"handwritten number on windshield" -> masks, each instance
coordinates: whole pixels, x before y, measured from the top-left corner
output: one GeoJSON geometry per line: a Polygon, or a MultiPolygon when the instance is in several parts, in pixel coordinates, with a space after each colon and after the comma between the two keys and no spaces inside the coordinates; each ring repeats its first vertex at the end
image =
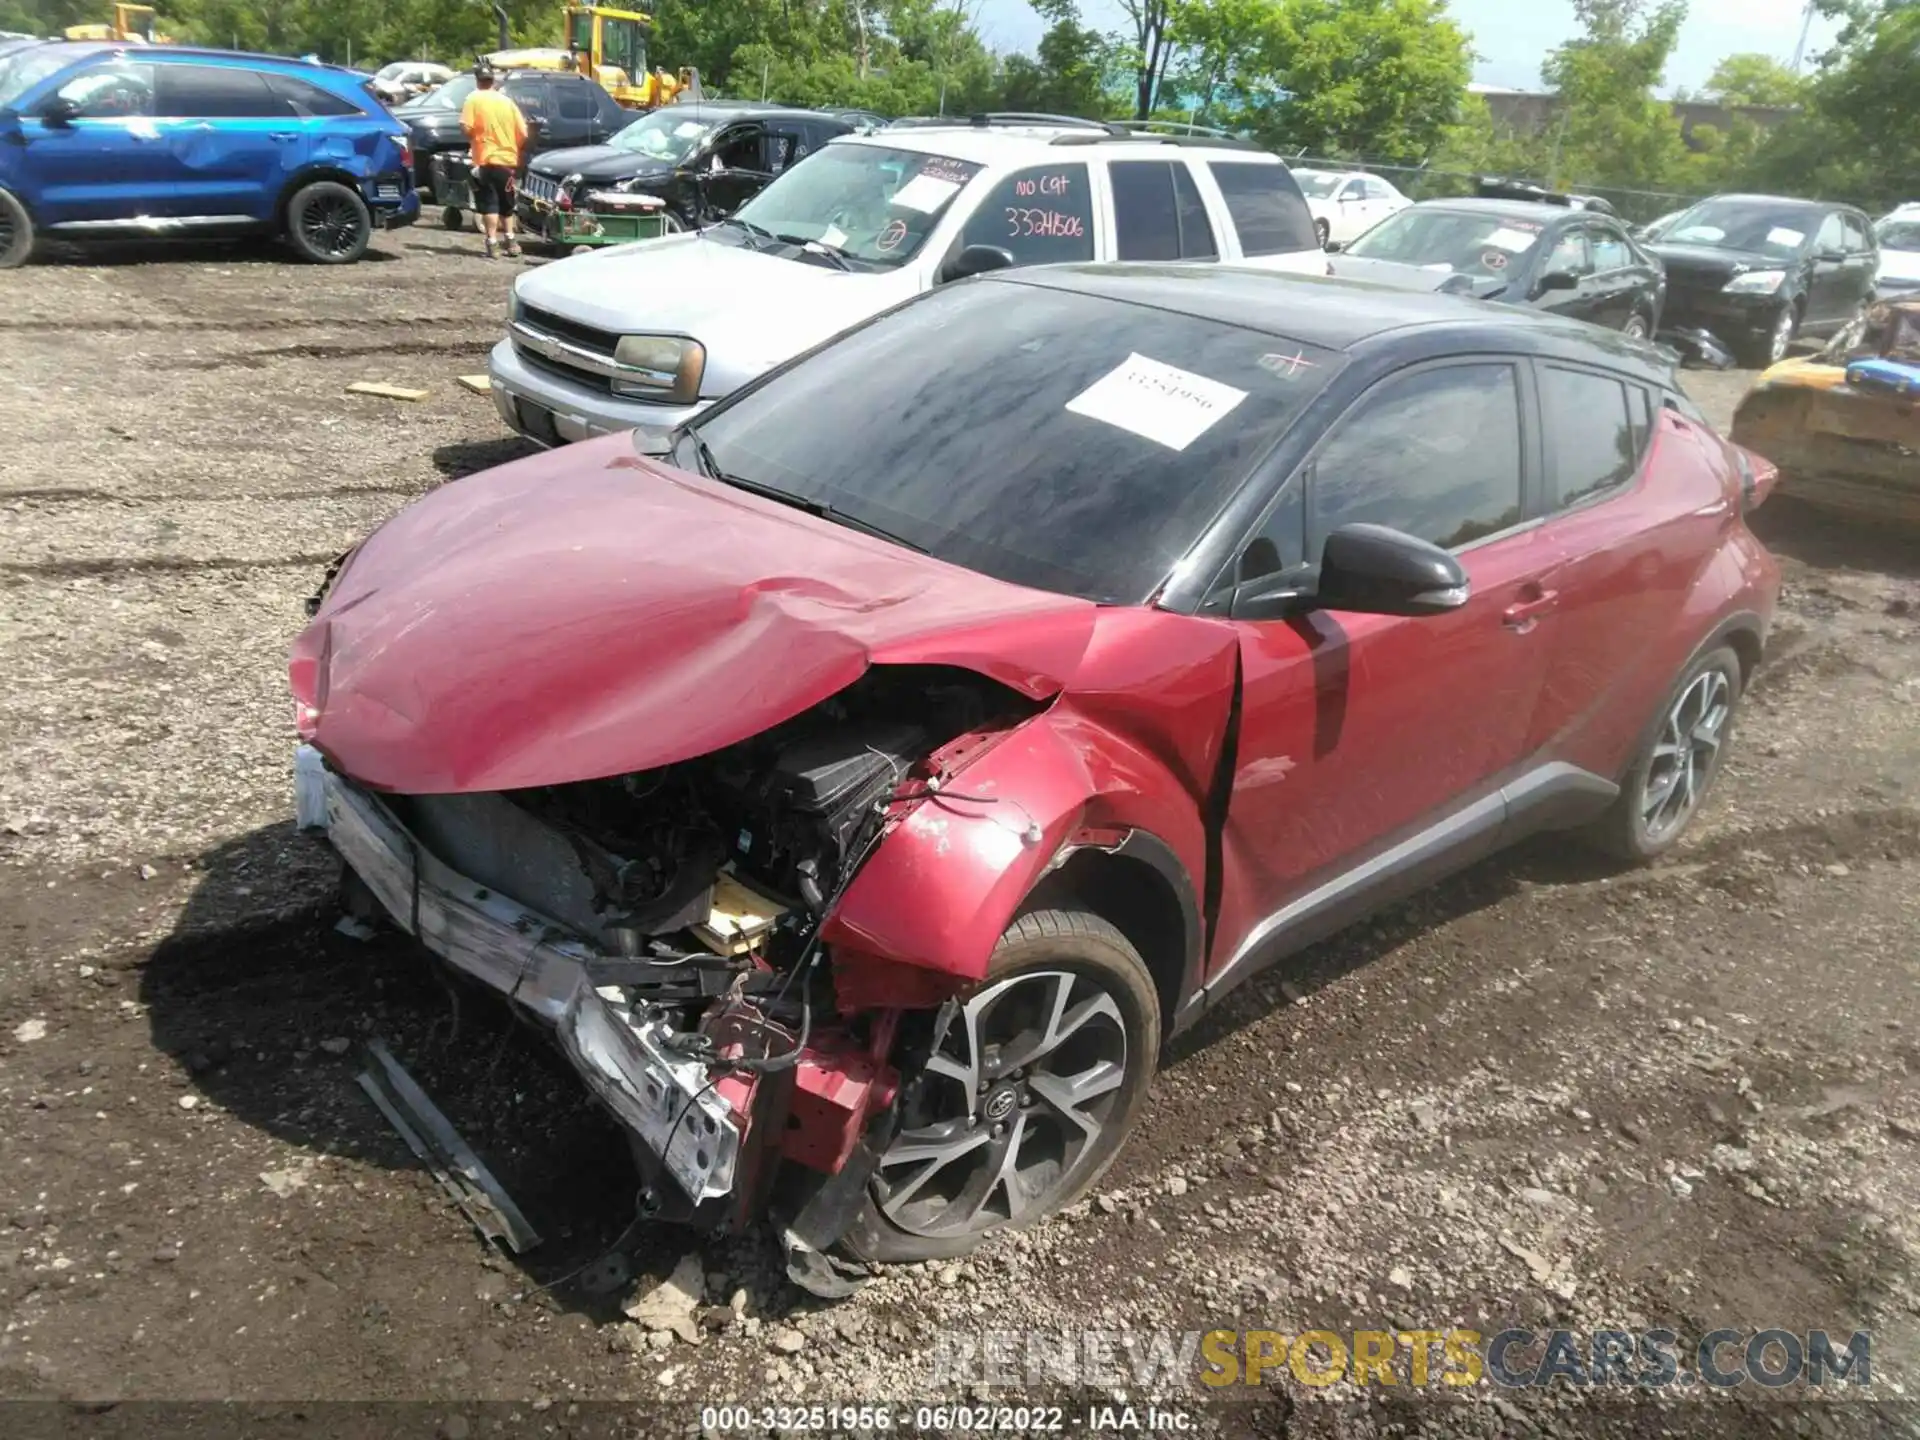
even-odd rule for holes
{"type": "Polygon", "coordinates": [[[1010,237],[1035,237],[1077,239],[1084,237],[1082,218],[1051,210],[1009,206],[1005,208],[1010,237]]]}

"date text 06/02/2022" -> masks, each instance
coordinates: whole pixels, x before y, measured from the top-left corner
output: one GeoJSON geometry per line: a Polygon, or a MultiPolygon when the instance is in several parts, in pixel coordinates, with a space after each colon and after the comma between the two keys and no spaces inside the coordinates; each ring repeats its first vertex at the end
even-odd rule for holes
{"type": "Polygon", "coordinates": [[[1159,1404],[1102,1404],[1081,1411],[1050,1404],[943,1404],[774,1406],[738,1404],[703,1407],[699,1415],[703,1433],[777,1433],[824,1434],[829,1432],[959,1434],[1034,1436],[1081,1430],[1089,1432],[1178,1434],[1194,1429],[1195,1418],[1185,1409],[1159,1404]]]}

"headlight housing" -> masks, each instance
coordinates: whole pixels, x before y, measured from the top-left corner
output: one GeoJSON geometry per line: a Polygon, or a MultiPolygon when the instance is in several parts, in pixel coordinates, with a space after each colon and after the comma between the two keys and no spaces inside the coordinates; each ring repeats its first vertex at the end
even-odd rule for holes
{"type": "Polygon", "coordinates": [[[1786,271],[1779,269],[1752,271],[1736,276],[1723,287],[1726,294],[1762,295],[1775,293],[1786,280],[1786,271]]]}
{"type": "Polygon", "coordinates": [[[617,395],[666,403],[689,404],[698,398],[706,357],[703,345],[686,337],[642,335],[623,337],[616,346],[614,360],[623,372],[611,380],[611,391],[617,395]]]}

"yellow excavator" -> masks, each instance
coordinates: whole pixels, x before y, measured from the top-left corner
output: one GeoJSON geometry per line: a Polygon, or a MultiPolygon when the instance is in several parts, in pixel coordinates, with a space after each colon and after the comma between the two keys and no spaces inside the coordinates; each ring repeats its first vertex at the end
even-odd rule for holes
{"type": "Polygon", "coordinates": [[[649,111],[687,94],[691,99],[700,96],[698,70],[683,68],[677,75],[648,67],[647,40],[652,18],[648,14],[593,5],[566,5],[563,10],[563,46],[551,48],[500,49],[484,58],[497,69],[573,70],[597,80],[621,106],[649,111]]]}
{"type": "Polygon", "coordinates": [[[67,27],[62,33],[67,40],[102,40],[144,44],[172,44],[171,37],[163,36],[156,32],[156,10],[151,6],[136,4],[114,4],[111,24],[92,24],[67,27]]]}

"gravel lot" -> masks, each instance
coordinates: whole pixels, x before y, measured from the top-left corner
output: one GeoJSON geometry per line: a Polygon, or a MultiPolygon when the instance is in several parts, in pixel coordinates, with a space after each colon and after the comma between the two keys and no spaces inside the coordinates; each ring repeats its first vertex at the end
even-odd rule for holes
{"type": "MultiPolygon", "coordinates": [[[[645,1399],[697,1430],[697,1402],[906,1399],[925,1393],[938,1338],[1014,1326],[1322,1329],[1669,1325],[1874,1331],[1872,1405],[1790,1406],[1754,1389],[1635,1413],[1646,1433],[1868,1433],[1920,1390],[1920,545],[1835,524],[1782,499],[1759,517],[1789,576],[1777,637],[1716,800],[1682,852],[1656,871],[1619,875],[1552,839],[1483,866],[1253,984],[1168,1059],[1141,1129],[1093,1202],[958,1265],[894,1270],[839,1307],[775,1286],[769,1236],[709,1246],[700,1259],[714,1303],[746,1289],[745,1315],[694,1345],[650,1334],[575,1275],[625,1228],[634,1185],[618,1134],[491,1004],[451,997],[402,945],[335,933],[326,854],[291,830],[284,655],[326,561],[418,493],[522,451],[457,375],[483,369],[515,266],[479,258],[476,238],[420,229],[380,238],[373,259],[340,271],[295,266],[270,247],[119,253],[0,275],[0,665],[0,1397],[506,1400],[550,1422],[577,1399],[645,1399]],[[383,1035],[502,1176],[548,1241],[521,1265],[490,1254],[354,1087],[361,1036],[383,1035]],[[345,394],[355,379],[427,388],[416,405],[345,394]]],[[[1220,1411],[1219,1426],[1258,1434],[1505,1433],[1591,1424],[1566,1389],[1356,1407],[1295,1388],[1220,1411]]],[[[1748,376],[1697,376],[1699,401],[1724,421],[1748,376]]],[[[663,1275],[686,1248],[674,1232],[644,1236],[636,1264],[663,1275]]]]}

